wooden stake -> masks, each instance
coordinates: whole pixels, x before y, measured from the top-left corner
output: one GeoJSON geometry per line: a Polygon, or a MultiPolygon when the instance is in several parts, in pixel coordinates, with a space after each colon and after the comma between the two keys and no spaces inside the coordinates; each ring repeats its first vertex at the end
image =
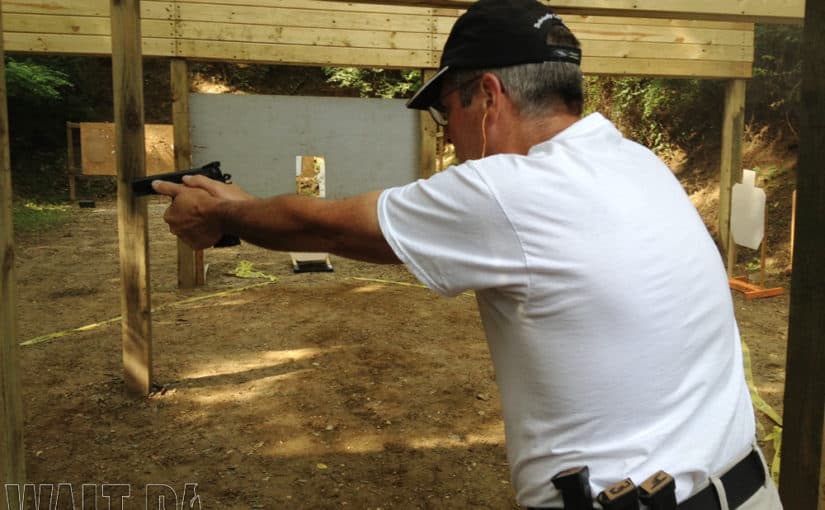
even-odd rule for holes
{"type": "Polygon", "coordinates": [[[122,344],[125,383],[128,391],[148,396],[152,382],[151,307],[149,280],[148,225],[146,200],[135,198],[131,188],[132,180],[146,176],[145,162],[143,80],[139,0],[110,0],[111,19],[112,57],[116,160],[118,176],[118,226],[120,251],[122,319],[122,344]]]}
{"type": "Polygon", "coordinates": [[[768,239],[768,204],[765,204],[764,214],[763,233],[763,238],[761,244],[760,269],[760,284],[764,289],[766,282],[766,247],[768,239]]]}
{"type": "MultiPolygon", "coordinates": [[[[170,66],[172,98],[175,167],[176,171],[192,168],[189,106],[189,78],[187,61],[183,59],[172,59],[170,66]]],[[[183,289],[192,288],[203,283],[203,255],[201,250],[200,257],[196,256],[196,251],[178,238],[177,243],[178,277],[178,286],[183,289]],[[200,279],[196,276],[200,274],[200,279]]]]}
{"type": "Polygon", "coordinates": [[[790,267],[792,271],[795,245],[795,231],[796,219],[797,197],[797,192],[795,189],[792,194],[792,208],[790,240],[789,254],[790,258],[790,267]]]}
{"type": "Polygon", "coordinates": [[[12,209],[12,186],[9,149],[8,118],[2,28],[2,14],[0,14],[0,483],[25,483],[25,454],[23,440],[23,426],[24,422],[19,373],[16,315],[16,285],[14,268],[15,256],[12,209]]]}

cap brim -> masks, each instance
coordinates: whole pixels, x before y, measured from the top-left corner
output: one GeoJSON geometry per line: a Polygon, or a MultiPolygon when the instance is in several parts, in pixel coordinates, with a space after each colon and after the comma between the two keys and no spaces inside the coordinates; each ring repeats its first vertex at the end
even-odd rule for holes
{"type": "Polygon", "coordinates": [[[439,94],[441,90],[441,84],[445,74],[448,70],[450,66],[445,66],[434,76],[423,85],[407,103],[406,106],[411,109],[425,110],[434,105],[439,99],[439,94]]]}

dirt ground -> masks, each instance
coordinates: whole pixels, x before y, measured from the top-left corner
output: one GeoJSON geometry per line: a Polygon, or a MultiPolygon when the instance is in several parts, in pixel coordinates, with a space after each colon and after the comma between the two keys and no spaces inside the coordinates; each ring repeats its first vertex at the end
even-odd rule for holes
{"type": "MultiPolygon", "coordinates": [[[[177,290],[175,241],[161,220],[166,200],[149,198],[155,391],[149,398],[127,397],[122,381],[120,322],[120,292],[115,203],[98,201],[93,209],[74,209],[70,223],[50,232],[17,236],[18,328],[21,343],[58,332],[63,334],[20,348],[24,397],[26,464],[30,483],[73,483],[78,509],[80,484],[129,483],[130,492],[124,508],[144,508],[146,485],[163,484],[174,490],[181,506],[186,483],[195,483],[202,508],[250,509],[275,508],[516,508],[505,457],[503,429],[493,371],[472,295],[445,299],[419,286],[403,267],[373,265],[332,257],[335,272],[294,274],[287,254],[266,252],[249,245],[206,251],[207,285],[192,291],[177,290]],[[242,278],[231,273],[244,261],[254,270],[278,278],[242,278]]],[[[734,293],[736,311],[752,360],[754,385],[767,404],[781,414],[788,296],[749,301],[734,293]]],[[[774,426],[764,413],[757,411],[763,438],[774,426]]],[[[768,458],[773,458],[773,442],[765,441],[768,458]]],[[[787,277],[781,276],[772,285],[787,285],[787,277]]]]}

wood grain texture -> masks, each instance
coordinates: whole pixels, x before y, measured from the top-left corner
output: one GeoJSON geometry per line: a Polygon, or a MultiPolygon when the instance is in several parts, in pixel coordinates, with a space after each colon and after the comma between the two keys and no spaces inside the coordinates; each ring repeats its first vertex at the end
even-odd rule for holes
{"type": "Polygon", "coordinates": [[[112,0],[111,7],[112,37],[112,59],[115,135],[115,157],[118,176],[118,226],[120,253],[122,328],[122,347],[125,383],[128,391],[141,395],[149,395],[152,379],[151,306],[149,280],[148,222],[146,201],[135,197],[131,188],[132,180],[146,176],[145,163],[143,77],[139,15],[139,0],[112,0]]]}

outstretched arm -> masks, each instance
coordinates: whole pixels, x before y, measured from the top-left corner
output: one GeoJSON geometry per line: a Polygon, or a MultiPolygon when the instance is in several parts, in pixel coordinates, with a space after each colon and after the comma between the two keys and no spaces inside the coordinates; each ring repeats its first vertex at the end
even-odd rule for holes
{"type": "Polygon", "coordinates": [[[154,182],[155,191],[175,198],[164,216],[172,232],[194,248],[199,249],[211,246],[225,233],[234,234],[251,243],[268,249],[284,251],[324,251],[355,259],[378,263],[396,263],[400,262],[382,235],[377,218],[377,203],[380,191],[371,192],[340,200],[328,200],[304,196],[286,195],[265,199],[256,199],[233,185],[228,185],[200,176],[186,177],[183,185],[165,182],[154,182]]]}

